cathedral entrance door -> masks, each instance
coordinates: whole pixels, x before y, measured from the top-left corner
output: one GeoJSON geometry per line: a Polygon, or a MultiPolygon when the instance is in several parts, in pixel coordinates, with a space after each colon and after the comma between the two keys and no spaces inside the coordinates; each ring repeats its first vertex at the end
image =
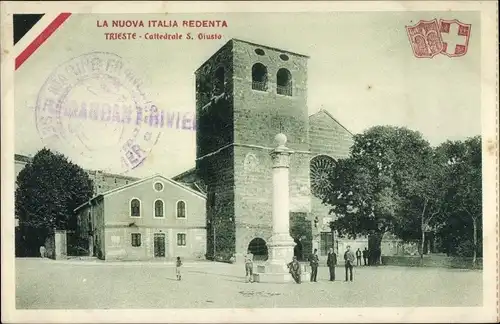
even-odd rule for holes
{"type": "Polygon", "coordinates": [[[163,233],[155,233],[154,236],[154,256],[157,257],[165,257],[165,234],[163,233]]]}

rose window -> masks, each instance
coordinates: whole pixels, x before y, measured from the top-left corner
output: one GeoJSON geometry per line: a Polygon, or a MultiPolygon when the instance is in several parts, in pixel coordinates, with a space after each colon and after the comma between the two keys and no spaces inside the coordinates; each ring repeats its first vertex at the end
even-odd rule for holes
{"type": "Polygon", "coordinates": [[[330,193],[333,187],[331,183],[331,178],[335,169],[335,161],[333,158],[326,156],[317,156],[311,160],[310,167],[311,193],[318,198],[322,198],[329,193],[330,193]]]}

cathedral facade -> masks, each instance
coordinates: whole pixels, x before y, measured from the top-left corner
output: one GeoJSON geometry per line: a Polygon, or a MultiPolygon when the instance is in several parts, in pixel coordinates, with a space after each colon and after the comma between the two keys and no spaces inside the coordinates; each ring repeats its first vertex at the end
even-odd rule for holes
{"type": "MultiPolygon", "coordinates": [[[[206,189],[207,197],[207,257],[222,260],[235,256],[238,260],[250,249],[256,257],[266,258],[266,242],[272,235],[272,173],[270,153],[274,146],[273,139],[280,131],[288,137],[287,146],[295,152],[291,157],[290,176],[290,233],[296,243],[296,256],[305,260],[315,247],[319,249],[321,255],[326,254],[327,249],[334,246],[333,234],[327,224],[333,219],[329,213],[330,208],[322,204],[319,198],[326,188],[328,173],[334,171],[336,160],[347,157],[353,141],[352,134],[339,123],[327,112],[323,110],[309,117],[307,102],[307,70],[308,56],[236,39],[232,39],[207,60],[196,72],[196,118],[197,130],[196,167],[193,171],[200,186],[206,189]]],[[[181,177],[175,180],[183,182],[181,177]]]]}

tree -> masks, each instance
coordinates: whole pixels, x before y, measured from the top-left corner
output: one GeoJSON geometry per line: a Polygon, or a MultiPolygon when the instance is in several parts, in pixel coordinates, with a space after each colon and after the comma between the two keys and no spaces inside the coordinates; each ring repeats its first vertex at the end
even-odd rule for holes
{"type": "Polygon", "coordinates": [[[402,185],[400,194],[404,202],[401,212],[400,221],[395,225],[394,234],[405,241],[420,240],[420,255],[423,257],[425,245],[425,233],[431,229],[435,229],[441,226],[445,212],[446,174],[442,156],[437,150],[428,149],[418,154],[419,163],[414,164],[409,172],[409,176],[402,185]]]}
{"type": "Polygon", "coordinates": [[[460,251],[460,254],[467,254],[467,250],[471,251],[473,266],[476,266],[479,243],[478,235],[482,230],[482,169],[481,140],[480,136],[475,136],[463,141],[448,141],[444,143],[438,148],[445,161],[447,178],[446,183],[447,187],[447,198],[446,211],[447,213],[444,226],[440,233],[444,238],[452,252],[456,253],[468,245],[467,241],[471,242],[470,247],[464,251],[460,251]]]}
{"type": "Polygon", "coordinates": [[[17,188],[15,194],[15,205],[16,213],[19,217],[19,226],[25,239],[29,254],[33,254],[39,246],[43,244],[50,231],[55,229],[70,230],[76,229],[76,219],[74,215],[74,209],[91,198],[93,194],[93,184],[87,173],[77,165],[70,162],[61,154],[52,152],[44,148],[38,152],[19,174],[17,178],[17,188]]]}
{"type": "Polygon", "coordinates": [[[420,133],[403,128],[387,126],[376,126],[359,135],[355,135],[349,158],[339,161],[331,180],[333,189],[325,198],[323,202],[332,206],[331,212],[338,217],[330,224],[343,236],[355,237],[359,235],[368,235],[371,255],[375,254],[375,261],[379,262],[381,240],[384,234],[389,231],[401,230],[399,234],[404,233],[406,216],[403,212],[407,205],[406,198],[403,193],[409,188],[425,167],[425,157],[431,155],[432,150],[428,142],[423,139],[420,133]]]}

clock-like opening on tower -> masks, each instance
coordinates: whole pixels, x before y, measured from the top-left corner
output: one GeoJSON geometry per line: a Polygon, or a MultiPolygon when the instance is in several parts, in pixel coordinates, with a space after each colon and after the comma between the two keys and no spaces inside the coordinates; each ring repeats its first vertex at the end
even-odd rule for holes
{"type": "Polygon", "coordinates": [[[255,49],[255,52],[256,54],[261,56],[265,55],[265,54],[264,50],[263,50],[259,48],[255,49]]]}
{"type": "Polygon", "coordinates": [[[284,61],[288,61],[289,59],[289,58],[286,54],[282,54],[278,57],[284,61]]]}

